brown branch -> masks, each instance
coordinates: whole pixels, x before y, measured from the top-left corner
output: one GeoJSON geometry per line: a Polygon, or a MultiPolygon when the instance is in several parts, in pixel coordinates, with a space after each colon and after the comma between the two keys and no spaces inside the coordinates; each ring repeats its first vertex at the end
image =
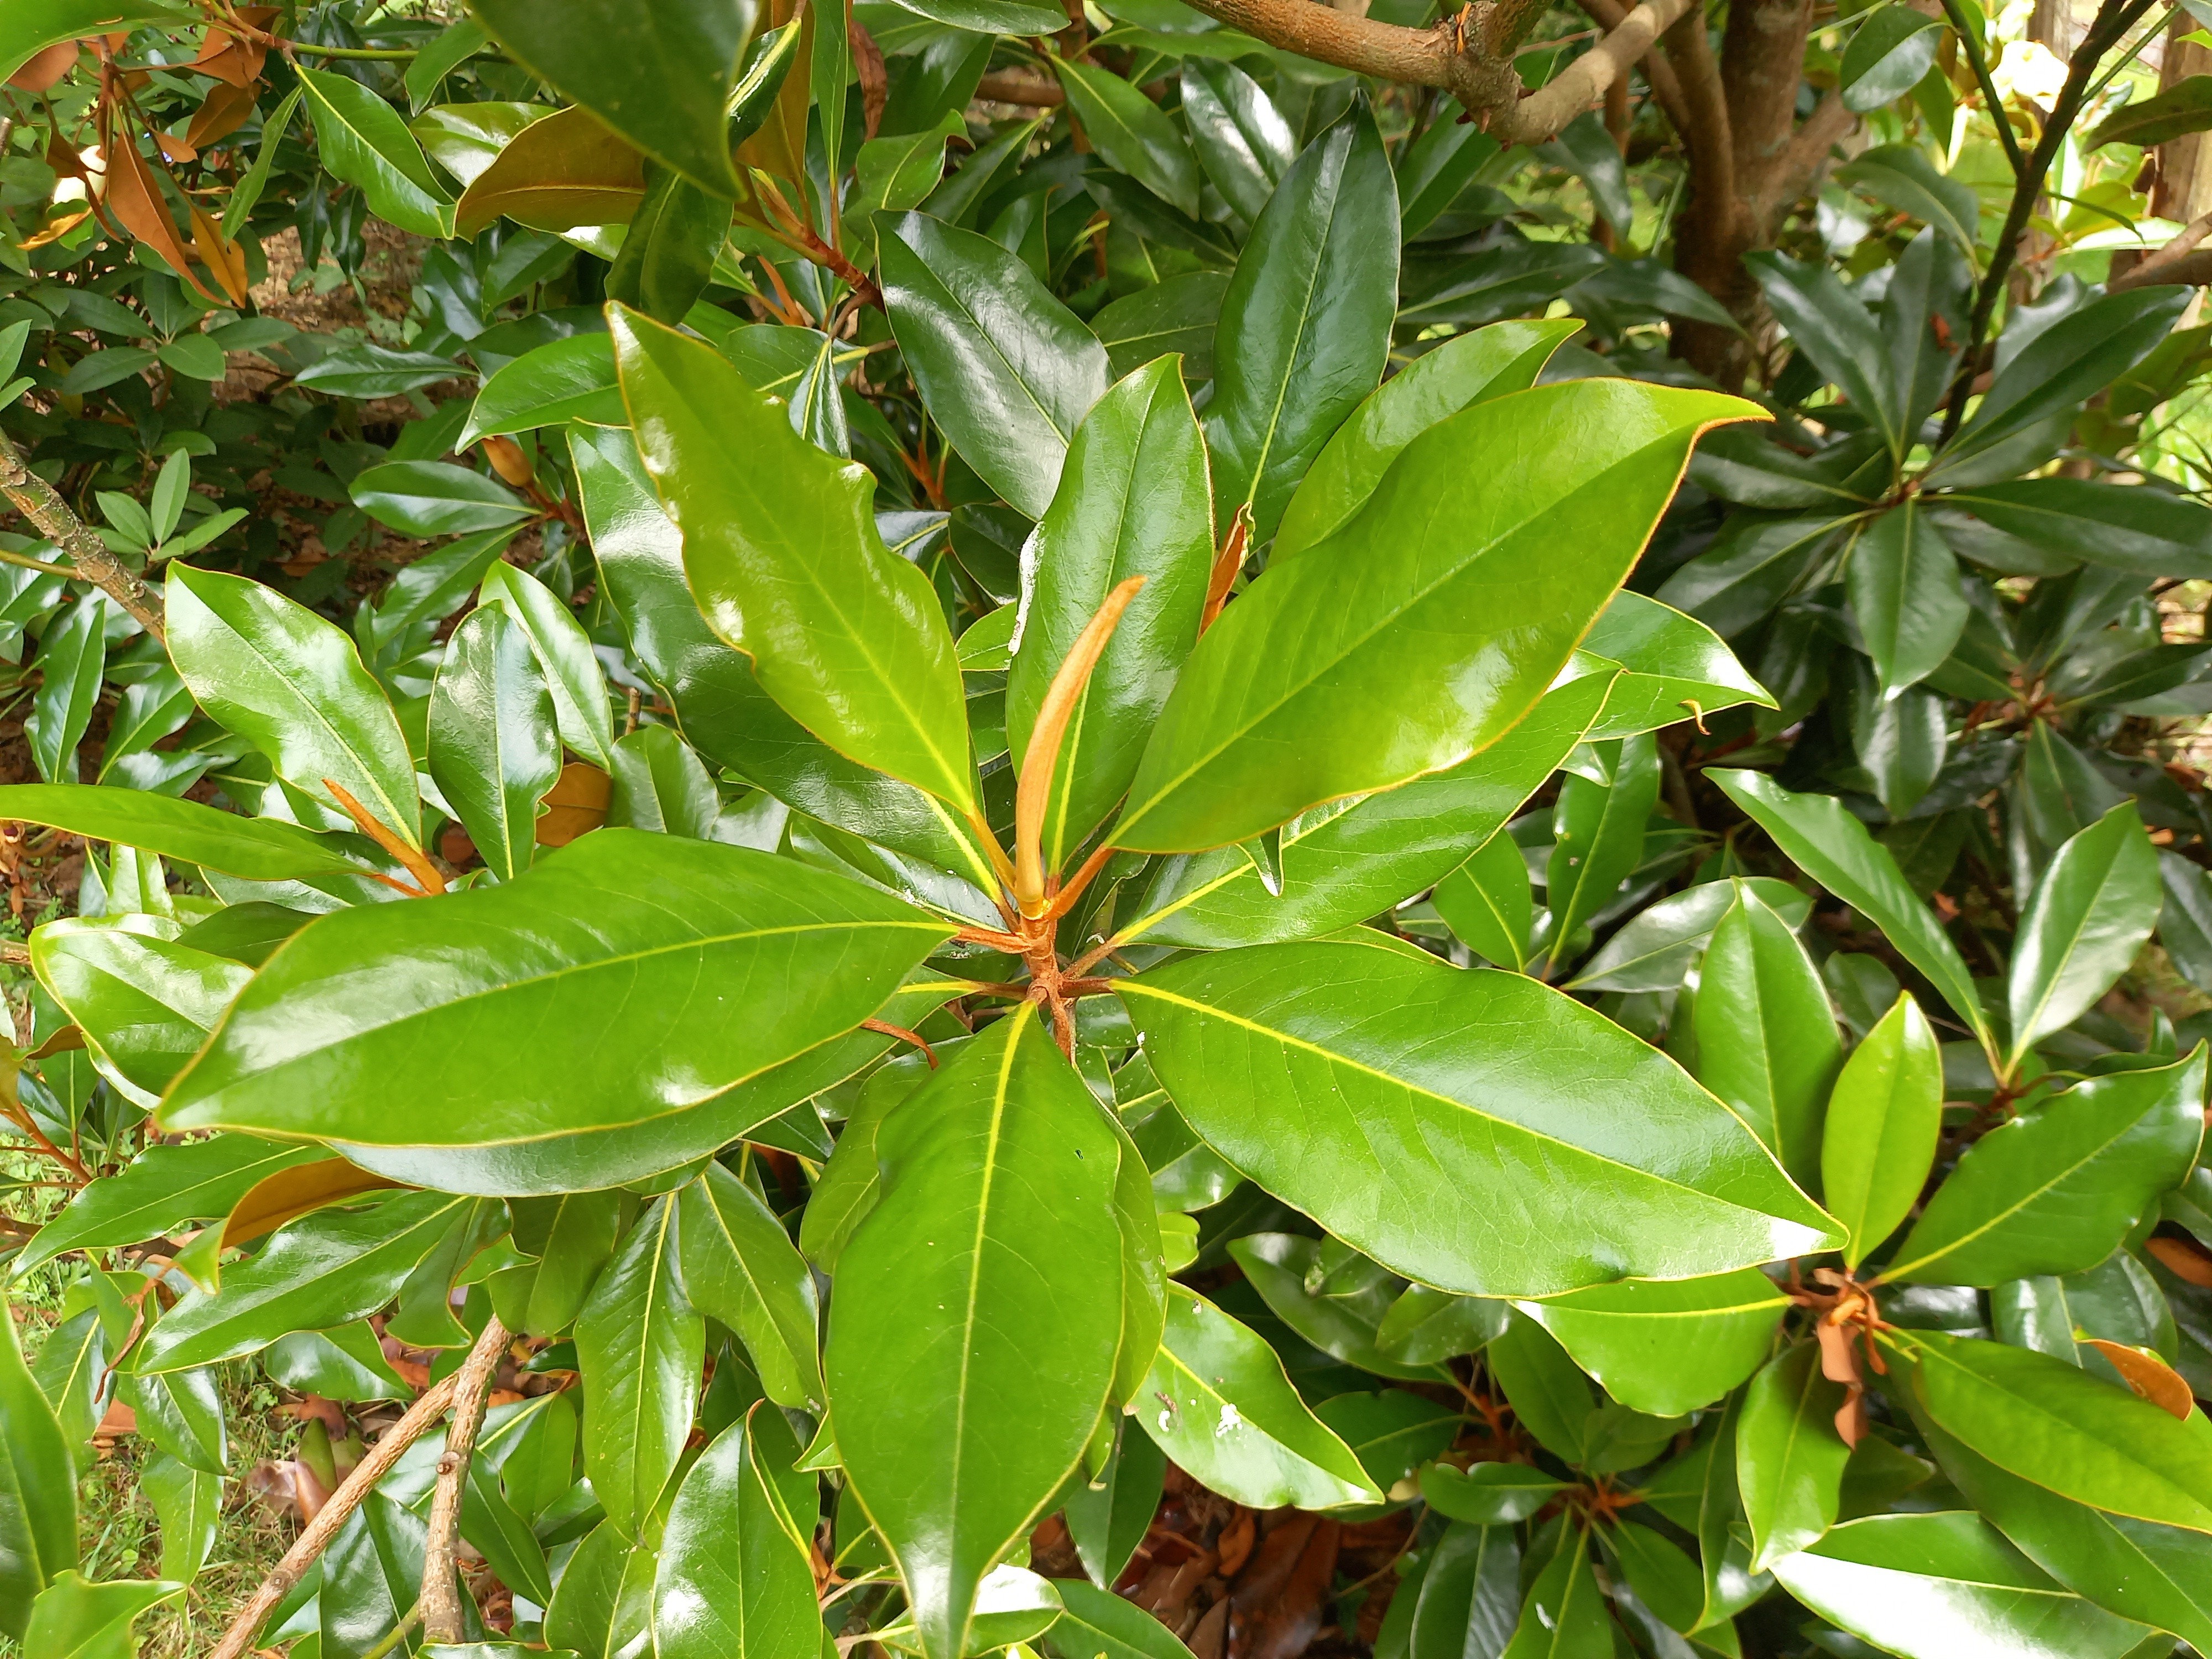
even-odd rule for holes
{"type": "MultiPolygon", "coordinates": [[[[1640,64],[1655,99],[1672,127],[1688,143],[1692,121],[1680,81],[1665,52],[1671,50],[1674,33],[1681,27],[1679,23],[1662,43],[1662,52],[1648,54],[1640,64]]],[[[1582,9],[1603,31],[1619,27],[1626,19],[1628,8],[1619,0],[1578,0],[1582,9]]]]}
{"type": "Polygon", "coordinates": [[[1831,151],[1858,123],[1860,118],[1844,106],[1840,94],[1832,88],[1792,136],[1768,188],[1751,204],[1763,226],[1778,218],[1811,191],[1831,159],[1831,151]]]}
{"type": "Polygon", "coordinates": [[[1012,69],[989,71],[980,80],[975,96],[981,100],[1038,107],[1056,107],[1065,103],[1066,93],[1057,82],[1012,69]]]}
{"type": "Polygon", "coordinates": [[[240,1612],[206,1659],[244,1659],[261,1625],[328,1547],[348,1518],[410,1447],[440,1420],[453,1399],[459,1375],[434,1382],[392,1429],[371,1447],[240,1612]]]}
{"type": "Polygon", "coordinates": [[[438,1468],[438,1476],[428,1522],[420,1603],[426,1643],[455,1644],[465,1641],[458,1571],[458,1543],[464,1491],[487,1393],[507,1346],[507,1333],[495,1314],[470,1351],[458,1375],[453,1398],[453,1419],[438,1468]]]}
{"type": "Polygon", "coordinates": [[[104,590],[158,641],[167,644],[161,602],[138,576],[124,568],[94,532],[86,526],[54,489],[31,470],[9,439],[0,434],[0,490],[37,529],[67,555],[79,574],[104,590]]]}
{"type": "Polygon", "coordinates": [[[2212,283],[2212,251],[2197,252],[2199,246],[2212,232],[2212,211],[2195,220],[2171,240],[2125,272],[2112,277],[2106,285],[2109,293],[2146,285],[2197,285],[2212,283]]]}
{"type": "Polygon", "coordinates": [[[1376,78],[1442,88],[1451,93],[1492,135],[1509,143],[1534,143],[1550,137],[1603,98],[1607,88],[1650,51],[1662,33],[1692,9],[1696,0],[1641,0],[1614,28],[1542,88],[1526,95],[1511,62],[1512,34],[1527,20],[1525,12],[1509,0],[1478,0],[1479,27],[1469,31],[1458,18],[1424,30],[1399,27],[1306,0],[1193,0],[1198,9],[1269,45],[1376,78]]]}

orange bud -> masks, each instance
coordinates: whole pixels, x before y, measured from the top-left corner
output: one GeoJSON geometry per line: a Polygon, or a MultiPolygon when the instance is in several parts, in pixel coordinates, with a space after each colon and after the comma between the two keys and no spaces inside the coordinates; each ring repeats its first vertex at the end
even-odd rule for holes
{"type": "Polygon", "coordinates": [[[484,453],[499,476],[508,483],[519,487],[528,484],[534,477],[534,470],[523,449],[510,437],[493,434],[481,441],[484,453]]]}

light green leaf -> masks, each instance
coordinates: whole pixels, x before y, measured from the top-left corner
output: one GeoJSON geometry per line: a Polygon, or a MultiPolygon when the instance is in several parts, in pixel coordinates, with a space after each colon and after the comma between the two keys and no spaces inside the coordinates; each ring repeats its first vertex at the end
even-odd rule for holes
{"type": "Polygon", "coordinates": [[[704,1322],[686,1295],[679,1256],[678,1203],[673,1197],[662,1199],[638,1219],[596,1283],[577,1318],[575,1340],[584,1391],[583,1449],[585,1472],[611,1525],[641,1542],[664,1489],[677,1468],[691,1430],[704,1348],[704,1322]]]}
{"type": "Polygon", "coordinates": [[[1934,1032],[1911,995],[1903,993],[1846,1060],[1829,1099],[1821,1145],[1820,1170],[1824,1205],[1850,1230],[1844,1264],[1852,1270],[1904,1220],[1919,1197],[1937,1149],[1944,1091],[1940,1050],[1934,1032]]]}
{"type": "Polygon", "coordinates": [[[321,164],[334,177],[361,188],[372,212],[401,229],[435,240],[453,234],[453,200],[434,178],[420,147],[398,113],[378,94],[343,74],[301,66],[297,70],[315,128],[321,164]]]}
{"type": "Polygon", "coordinates": [[[526,633],[502,609],[483,606],[455,629],[430,694],[428,769],[488,867],[505,882],[529,869],[541,801],[559,777],[562,762],[553,700],[526,633]]]}
{"type": "Polygon", "coordinates": [[[920,569],[885,550],[868,507],[873,481],[864,467],[829,456],[792,430],[781,403],[760,395],[713,349],[617,307],[611,314],[617,358],[646,466],[684,539],[685,572],[715,633],[750,656],[761,685],[800,723],[842,753],[927,790],[965,816],[975,799],[957,653],[934,595],[920,569]]]}
{"type": "Polygon", "coordinates": [[[1833,1224],[1796,1191],[1747,1127],[1665,1058],[1573,1000],[1516,974],[1464,969],[1353,942],[1267,945],[1187,959],[1116,983],[1156,1071],[1195,1129],[1234,1165],[1367,1255],[1421,1283],[1468,1295],[1544,1297],[1620,1277],[1694,1277],[1829,1247],[1833,1224]]]}

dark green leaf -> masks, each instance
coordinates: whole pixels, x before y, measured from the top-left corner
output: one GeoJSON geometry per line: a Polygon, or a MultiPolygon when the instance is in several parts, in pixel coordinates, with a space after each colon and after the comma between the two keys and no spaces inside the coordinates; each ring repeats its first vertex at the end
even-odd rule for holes
{"type": "Polygon", "coordinates": [[[614,0],[585,0],[550,16],[530,0],[471,0],[475,15],[514,58],[644,151],[704,188],[728,198],[738,194],[728,135],[728,106],[757,16],[753,4],[685,0],[641,9],[614,0]]]}
{"type": "Polygon", "coordinates": [[[454,632],[430,693],[428,769],[486,865],[504,882],[526,871],[532,860],[540,802],[561,775],[562,757],[552,698],[526,635],[503,609],[493,605],[473,611],[454,632]]]}
{"type": "Polygon", "coordinates": [[[1246,222],[1255,222],[1296,158],[1297,142],[1288,123],[1265,91],[1244,72],[1228,62],[1188,59],[1182,65],[1180,81],[1182,106],[1201,169],[1230,206],[1246,222]]]}
{"type": "Polygon", "coordinates": [[[680,1193],[684,1276],[688,1297],[700,1311],[739,1334],[769,1397],[787,1407],[819,1410],[823,1398],[817,1334],[817,1296],[811,1273],[776,1217],[751,1188],[718,1163],[713,1163],[680,1193]]]}
{"type": "Polygon", "coordinates": [[[1108,387],[1106,350],[1076,317],[1050,295],[1022,260],[990,240],[919,214],[907,214],[890,226],[879,253],[884,301],[905,360],[933,416],[950,442],[1001,497],[1030,518],[1041,518],[1051,504],[1075,429],[1108,387]]]}
{"type": "Polygon", "coordinates": [[[423,1256],[449,1232],[470,1201],[441,1194],[408,1192],[392,1196],[362,1209],[322,1209],[280,1230],[257,1255],[225,1270],[220,1293],[191,1291],[154,1325],[137,1348],[132,1366],[142,1376],[198,1368],[256,1352],[292,1331],[325,1329],[365,1317],[385,1306],[423,1256]]]}
{"type": "MultiPolygon", "coordinates": [[[[781,1490],[799,1449],[788,1427],[772,1407],[756,1405],[744,1425],[726,1430],[686,1473],[670,1510],[653,1590],[653,1650],[663,1659],[775,1659],[811,1653],[822,1631],[808,1554],[816,1515],[792,1515],[781,1490]]],[[[816,1479],[800,1476],[811,1500],[816,1479]]]]}
{"type": "Polygon", "coordinates": [[[12,1309],[0,1298],[0,1631],[20,1638],[25,1634],[34,1598],[58,1576],[73,1569],[78,1559],[76,1474],[67,1440],[53,1409],[24,1364],[12,1309]]]}
{"type": "Polygon", "coordinates": [[[1397,187],[1372,116],[1363,103],[1306,148],[1256,221],[1224,300],[1217,337],[1215,393],[1206,415],[1218,523],[1229,524],[1239,506],[1251,504],[1257,545],[1270,540],[1290,496],[1329,437],[1380,378],[1388,354],[1398,272],[1397,187]]]}
{"type": "Polygon", "coordinates": [[[1933,915],[1920,903],[1890,854],[1832,797],[1796,793],[1753,772],[1722,770],[1710,774],[1713,781],[1771,836],[1784,853],[1811,878],[1874,921],[1907,961],[1922,972],[1988,1047],[1995,1042],[1966,964],[1933,915]]]}
{"type": "Polygon", "coordinates": [[[686,1296],[679,1257],[678,1204],[672,1198],[661,1200],[639,1219],[594,1285],[576,1321],[576,1344],[584,1388],[583,1465],[611,1525],[633,1538],[642,1534],[690,1435],[704,1341],[704,1322],[686,1296]]]}
{"type": "Polygon", "coordinates": [[[1926,76],[1942,40],[1942,21],[1905,4],[1890,3],[1866,14],[1853,34],[1843,57],[1839,80],[1844,107],[1855,112],[1867,113],[1905,94],[1926,76]]]}
{"type": "Polygon", "coordinates": [[[399,115],[381,96],[343,74],[301,66],[297,71],[316,131],[318,154],[323,167],[334,177],[361,188],[372,212],[400,228],[430,239],[451,236],[453,228],[453,202],[431,172],[422,149],[399,115]]]}
{"type": "Polygon", "coordinates": [[[2188,75],[2147,98],[2132,98],[2087,134],[2085,147],[2094,149],[2113,143],[2149,147],[2212,127],[2212,75],[2188,75]]]}
{"type": "Polygon", "coordinates": [[[1054,64],[1075,117],[1089,141],[1110,167],[1133,178],[1183,213],[1195,218],[1200,212],[1200,174],[1198,162],[1170,118],[1135,85],[1109,70],[1064,58],[1054,64]]]}
{"type": "Polygon", "coordinates": [[[1932,673],[1949,658],[1965,627],[1968,611],[1955,558],[1939,531],[1914,501],[1875,516],[1853,544],[1848,571],[1851,609],[1879,673],[1884,696],[1891,697],[1932,673]]]}
{"type": "Polygon", "coordinates": [[[2096,1002],[2131,963],[2155,924],[2163,902],[2157,855],[2132,801],[2118,806],[2063,843],[2039,881],[2021,921],[2008,975],[2008,1009],[2012,1030],[2009,1060],[2014,1066],[2039,1042],[2070,1024],[2096,1002]]]}
{"type": "Polygon", "coordinates": [[[629,423],[617,380],[610,336],[596,330],[551,341],[508,362],[486,380],[471,406],[465,427],[454,443],[464,450],[483,436],[525,431],[578,420],[610,427],[629,423]]]}

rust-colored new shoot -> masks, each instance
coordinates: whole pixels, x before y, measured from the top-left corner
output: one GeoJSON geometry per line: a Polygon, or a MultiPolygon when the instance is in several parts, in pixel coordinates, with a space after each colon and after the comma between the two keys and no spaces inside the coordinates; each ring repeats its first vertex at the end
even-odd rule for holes
{"type": "Polygon", "coordinates": [[[1243,565],[1254,522],[1249,504],[1240,506],[1211,572],[1200,623],[1201,634],[1212,624],[1225,604],[1237,575],[1243,565]]]}
{"type": "Polygon", "coordinates": [[[1102,653],[1126,610],[1147,578],[1139,574],[1121,582],[1109,593],[1073,646],[1048,687],[1025,752],[1017,800],[1014,897],[1024,916],[1041,918],[1049,908],[1040,842],[1053,780],[1068,723],[1102,653]]]}
{"type": "Polygon", "coordinates": [[[362,830],[409,872],[424,897],[445,891],[446,878],[421,849],[410,846],[397,833],[370,813],[358,799],[336,781],[325,778],[323,784],[362,830]]]}

